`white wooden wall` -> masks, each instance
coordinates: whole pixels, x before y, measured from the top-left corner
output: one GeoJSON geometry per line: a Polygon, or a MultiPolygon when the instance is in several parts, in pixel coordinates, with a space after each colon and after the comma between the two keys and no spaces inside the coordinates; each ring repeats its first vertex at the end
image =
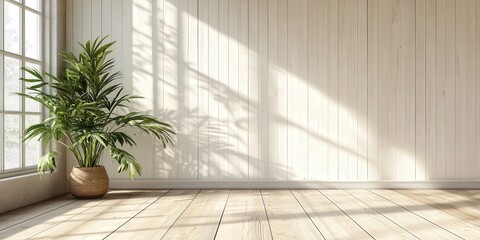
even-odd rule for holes
{"type": "MultiPolygon", "coordinates": [[[[137,135],[139,147],[132,151],[143,162],[145,179],[320,180],[387,180],[480,179],[480,70],[480,12],[480,2],[472,0],[98,0],[67,0],[67,49],[79,50],[75,43],[107,35],[118,42],[114,54],[119,70],[123,71],[126,90],[146,98],[135,103],[135,108],[146,111],[174,124],[179,132],[176,147],[163,152],[159,143],[144,135],[137,135]]],[[[111,178],[127,178],[127,174],[115,174],[116,166],[106,159],[111,178]]]]}

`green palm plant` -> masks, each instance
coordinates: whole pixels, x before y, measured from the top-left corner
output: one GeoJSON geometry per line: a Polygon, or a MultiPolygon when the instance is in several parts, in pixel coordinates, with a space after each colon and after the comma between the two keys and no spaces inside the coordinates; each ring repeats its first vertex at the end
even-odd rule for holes
{"type": "MultiPolygon", "coordinates": [[[[154,136],[160,140],[163,145],[172,144],[175,133],[171,125],[158,120],[153,116],[139,112],[130,112],[122,114],[120,110],[125,110],[131,102],[131,100],[139,97],[121,93],[124,89],[120,83],[114,82],[121,77],[120,72],[113,72],[114,60],[108,57],[115,42],[104,43],[105,39],[97,39],[92,44],[89,40],[85,44],[81,44],[82,52],[77,56],[70,52],[60,53],[67,65],[64,75],[57,77],[48,73],[42,74],[33,68],[21,68],[32,77],[20,79],[26,83],[28,92],[22,95],[39,103],[49,110],[49,117],[42,122],[31,126],[25,130],[24,141],[32,139],[42,139],[46,142],[53,140],[63,145],[72,152],[79,166],[88,168],[98,166],[103,152],[109,148],[110,157],[119,164],[118,172],[129,170],[132,180],[136,173],[141,174],[141,167],[133,155],[121,148],[125,145],[133,146],[137,143],[124,130],[128,127],[139,129],[154,136]],[[43,91],[46,87],[50,92],[43,91]]],[[[55,171],[57,152],[53,150],[43,156],[38,165],[38,172],[55,171]]]]}

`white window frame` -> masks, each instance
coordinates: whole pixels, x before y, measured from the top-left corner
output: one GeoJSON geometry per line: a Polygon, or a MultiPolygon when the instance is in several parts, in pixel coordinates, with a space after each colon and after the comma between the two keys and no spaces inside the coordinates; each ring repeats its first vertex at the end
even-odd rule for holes
{"type": "MultiPolygon", "coordinates": [[[[35,64],[39,66],[41,71],[51,70],[46,68],[46,61],[48,58],[47,52],[48,48],[46,40],[47,33],[45,32],[47,23],[49,23],[48,18],[47,6],[49,0],[44,0],[40,1],[40,11],[29,7],[25,5],[25,0],[22,0],[20,3],[14,0],[0,0],[0,26],[2,27],[0,31],[0,53],[2,57],[0,57],[0,75],[2,80],[4,76],[4,57],[11,57],[21,61],[21,67],[24,67],[27,62],[35,64]],[[21,10],[21,50],[19,54],[9,52],[4,50],[4,28],[3,24],[4,16],[4,3],[6,2],[18,6],[21,10]],[[40,59],[33,59],[25,56],[25,11],[27,10],[39,15],[40,25],[39,33],[40,37],[39,41],[40,51],[39,53],[40,59]]],[[[4,165],[5,160],[4,153],[4,114],[19,115],[21,120],[20,132],[22,138],[25,128],[25,115],[33,115],[40,116],[41,120],[45,119],[46,109],[42,107],[40,112],[31,112],[25,111],[25,97],[21,97],[21,107],[19,111],[6,111],[3,109],[4,99],[4,93],[0,98],[0,117],[0,179],[32,173],[36,172],[37,166],[26,166],[25,151],[25,142],[20,139],[20,167],[18,168],[5,170],[4,165]]],[[[43,155],[46,151],[44,144],[41,144],[41,151],[40,155],[43,155]]],[[[25,86],[24,82],[21,82],[21,91],[25,92],[25,86]]],[[[4,92],[3,80],[0,82],[0,90],[4,92]]],[[[24,77],[25,73],[21,71],[21,77],[24,77]]]]}

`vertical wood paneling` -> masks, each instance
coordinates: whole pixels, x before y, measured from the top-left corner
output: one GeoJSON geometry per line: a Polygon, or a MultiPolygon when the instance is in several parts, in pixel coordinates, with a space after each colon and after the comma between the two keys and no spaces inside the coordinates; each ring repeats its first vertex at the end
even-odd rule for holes
{"type": "Polygon", "coordinates": [[[416,3],[416,54],[415,58],[416,68],[416,74],[415,78],[416,84],[416,90],[415,88],[416,96],[416,134],[415,141],[416,145],[415,152],[415,180],[425,180],[425,108],[425,34],[425,0],[417,0],[416,3]]]}
{"type": "Polygon", "coordinates": [[[398,150],[396,146],[397,142],[397,113],[396,109],[397,105],[397,96],[399,93],[397,90],[397,83],[400,82],[399,71],[399,64],[400,60],[399,51],[399,41],[401,38],[399,31],[401,24],[400,16],[401,8],[398,1],[382,1],[381,4],[381,13],[385,17],[381,29],[387,30],[383,34],[384,48],[385,68],[382,77],[387,87],[386,93],[388,96],[386,97],[387,103],[387,139],[385,168],[385,179],[396,179],[396,174],[397,154],[398,150]]]}
{"type": "Polygon", "coordinates": [[[400,179],[404,178],[406,170],[405,162],[406,156],[405,152],[406,148],[406,71],[406,40],[408,36],[406,30],[407,19],[406,18],[406,5],[407,1],[396,1],[395,4],[398,22],[396,26],[396,47],[398,54],[397,59],[398,63],[396,86],[396,120],[397,118],[396,127],[396,156],[395,169],[396,171],[394,179],[400,178],[400,179]]]}
{"type": "Polygon", "coordinates": [[[456,92],[455,96],[456,98],[455,114],[456,118],[456,166],[456,177],[461,179],[465,171],[465,147],[466,143],[465,141],[466,137],[465,132],[465,99],[466,95],[465,84],[465,49],[464,44],[466,37],[466,31],[465,27],[466,17],[466,10],[465,1],[456,1],[455,10],[456,10],[455,19],[456,27],[455,25],[456,49],[456,63],[457,67],[455,76],[456,80],[455,86],[456,92]]]}
{"type": "Polygon", "coordinates": [[[377,68],[378,74],[378,153],[378,157],[382,161],[378,161],[379,179],[387,179],[391,177],[389,169],[393,160],[393,156],[387,154],[392,150],[389,146],[390,141],[388,128],[391,124],[388,117],[389,102],[391,104],[389,100],[390,91],[389,84],[390,78],[395,76],[389,76],[389,72],[392,70],[389,65],[389,55],[393,53],[390,48],[390,43],[389,39],[391,39],[393,18],[392,19],[393,9],[393,1],[378,1],[378,11],[379,17],[378,26],[379,30],[378,43],[379,47],[378,64],[377,68]]]}
{"type": "Polygon", "coordinates": [[[357,157],[358,151],[358,120],[357,122],[358,110],[357,92],[358,86],[358,14],[358,1],[350,1],[347,3],[350,14],[348,26],[350,25],[347,35],[349,36],[348,47],[349,62],[348,65],[348,75],[347,80],[348,86],[347,91],[348,95],[347,102],[348,115],[347,128],[349,130],[349,134],[347,146],[348,156],[348,180],[356,180],[358,177],[358,161],[357,157]]]}
{"type": "Polygon", "coordinates": [[[435,61],[436,53],[436,27],[435,29],[436,21],[436,6],[437,2],[433,0],[426,0],[426,18],[425,22],[426,26],[426,76],[425,74],[426,83],[426,106],[426,178],[429,179],[435,178],[434,171],[437,162],[436,141],[436,108],[436,91],[437,87],[436,74],[436,59],[435,61]]]}
{"type": "Polygon", "coordinates": [[[378,77],[378,37],[379,5],[378,0],[370,0],[368,3],[368,91],[368,157],[368,180],[375,180],[379,178],[378,169],[379,171],[378,150],[378,77]]]}
{"type": "MultiPolygon", "coordinates": [[[[101,35],[102,37],[106,37],[108,36],[107,40],[111,41],[112,25],[111,27],[112,21],[112,0],[102,0],[101,3],[101,10],[102,8],[101,15],[101,23],[96,23],[100,25],[101,25],[101,35]]],[[[162,8],[163,10],[163,5],[162,8]]]]}
{"type": "MultiPolygon", "coordinates": [[[[151,111],[154,107],[154,95],[156,95],[156,91],[154,88],[154,82],[155,80],[153,70],[156,69],[155,64],[154,56],[151,52],[141,51],[145,48],[153,48],[152,34],[155,25],[151,24],[153,20],[153,13],[144,9],[152,8],[152,1],[145,1],[131,6],[131,25],[135,27],[130,30],[135,33],[140,32],[145,33],[141,35],[139,34],[132,35],[130,32],[130,37],[132,37],[131,46],[131,52],[134,53],[128,60],[125,58],[129,51],[122,51],[123,66],[121,68],[122,74],[126,77],[123,79],[130,79],[129,74],[131,77],[131,81],[125,81],[124,85],[132,94],[141,95],[145,98],[135,102],[134,108],[151,111]],[[125,72],[128,62],[131,61],[129,66],[134,66],[130,72],[125,72]],[[133,85],[136,86],[143,86],[142,88],[138,87],[129,88],[133,85]]],[[[136,149],[133,153],[139,160],[143,167],[143,175],[151,175],[155,173],[154,161],[155,153],[151,151],[143,151],[136,149]]],[[[154,148],[153,140],[144,143],[145,147],[154,148]]],[[[121,34],[126,34],[130,29],[124,29],[121,34]]],[[[163,172],[159,172],[160,177],[163,177],[163,172]]],[[[121,12],[127,12],[123,7],[121,12]]],[[[142,134],[141,137],[148,137],[142,134]]],[[[113,165],[110,161],[109,164],[113,165]]]]}
{"type": "Polygon", "coordinates": [[[405,22],[404,26],[405,40],[404,44],[405,50],[405,82],[406,86],[405,101],[405,143],[405,149],[403,150],[405,155],[405,167],[403,172],[399,178],[410,180],[414,180],[415,178],[416,158],[415,160],[416,116],[416,60],[416,30],[415,26],[416,22],[416,15],[415,8],[416,0],[407,0],[405,8],[405,22]]]}
{"type": "MultiPolygon", "coordinates": [[[[138,0],[101,0],[67,1],[67,50],[79,51],[75,43],[106,35],[118,42],[112,55],[116,60],[116,68],[123,73],[125,90],[146,97],[133,104],[134,108],[150,112],[174,124],[178,132],[176,146],[165,151],[145,135],[137,136],[142,149],[133,151],[146,170],[143,177],[154,179],[227,179],[252,180],[261,179],[284,180],[395,180],[476,179],[480,173],[480,131],[477,122],[480,117],[480,81],[477,72],[480,55],[480,5],[474,0],[267,0],[154,0],[146,2],[138,0]]],[[[114,173],[113,165],[106,164],[114,177],[123,177],[114,173]]]]}
{"type": "Polygon", "coordinates": [[[446,80],[446,27],[446,0],[437,0],[436,9],[436,50],[435,48],[436,56],[436,99],[436,150],[437,160],[436,169],[432,169],[436,173],[434,178],[439,179],[444,179],[446,170],[445,168],[446,162],[445,156],[446,152],[446,98],[445,94],[446,80]]]}
{"type": "Polygon", "coordinates": [[[81,4],[82,14],[82,42],[85,42],[92,39],[92,0],[81,0],[82,6],[81,4]]]}
{"type": "Polygon", "coordinates": [[[456,35],[455,31],[456,27],[456,23],[455,19],[456,15],[455,11],[455,0],[447,0],[446,13],[446,73],[445,82],[446,108],[446,123],[445,137],[446,139],[445,156],[446,179],[454,179],[456,174],[456,121],[456,115],[454,114],[456,110],[455,103],[456,105],[456,78],[455,80],[456,72],[456,62],[455,58],[456,46],[456,35]]]}
{"type": "MultiPolygon", "coordinates": [[[[179,67],[177,63],[177,54],[181,54],[181,49],[177,48],[179,37],[180,32],[177,30],[179,16],[178,15],[177,7],[169,1],[165,1],[164,4],[164,30],[165,34],[164,73],[164,106],[168,108],[165,119],[171,121],[176,128],[177,132],[182,130],[178,124],[179,122],[177,117],[179,106],[179,99],[177,98],[178,76],[182,70],[179,67]]],[[[169,149],[165,155],[164,164],[165,178],[179,178],[178,172],[182,166],[175,161],[179,158],[178,152],[182,150],[185,146],[178,146],[180,147],[169,149]]],[[[177,139],[178,144],[180,144],[180,137],[178,134],[177,139]]]]}
{"type": "MultiPolygon", "coordinates": [[[[122,13],[122,4],[112,2],[111,7],[111,30],[110,28],[111,36],[111,41],[116,41],[115,48],[117,50],[112,52],[112,55],[115,59],[115,70],[120,71],[123,63],[122,51],[119,51],[118,50],[123,49],[122,32],[123,28],[122,26],[123,22],[122,13]]],[[[83,36],[83,40],[87,37],[83,36]]]]}
{"type": "Polygon", "coordinates": [[[461,175],[465,179],[470,179],[475,178],[475,159],[476,155],[475,136],[476,131],[475,106],[476,95],[475,88],[475,76],[476,72],[475,55],[475,6],[476,0],[465,0],[466,10],[465,14],[466,22],[464,26],[466,33],[464,46],[465,50],[465,79],[466,83],[465,104],[465,116],[466,122],[465,126],[466,130],[466,152],[465,172],[461,175]]]}
{"type": "Polygon", "coordinates": [[[308,89],[315,88],[314,104],[309,104],[309,106],[315,108],[317,112],[317,119],[312,120],[316,125],[318,133],[315,137],[317,140],[317,149],[318,157],[315,161],[317,162],[309,166],[315,174],[314,179],[328,180],[328,147],[330,144],[330,140],[328,137],[328,81],[329,47],[328,43],[329,39],[328,0],[322,0],[316,3],[316,15],[317,24],[311,24],[317,26],[316,37],[317,41],[316,42],[318,49],[316,56],[317,56],[317,66],[313,66],[316,70],[317,78],[313,85],[312,83],[308,89]]]}
{"type": "MultiPolygon", "coordinates": [[[[477,94],[480,94],[480,71],[477,69],[480,69],[480,3],[475,2],[476,9],[475,22],[475,34],[476,34],[475,38],[476,42],[475,46],[476,60],[476,98],[476,115],[475,120],[477,124],[480,120],[480,96],[477,96],[477,94]]],[[[476,144],[476,173],[475,178],[478,179],[480,178],[480,126],[476,124],[476,140],[475,138],[476,144]]]]}
{"type": "Polygon", "coordinates": [[[357,4],[357,72],[358,75],[357,80],[357,122],[357,139],[353,139],[357,141],[357,159],[358,173],[357,180],[367,180],[368,176],[368,160],[367,156],[368,152],[368,80],[368,0],[359,0],[357,4]]]}
{"type": "Polygon", "coordinates": [[[68,17],[72,19],[72,42],[71,49],[74,53],[78,53],[80,51],[80,47],[75,43],[79,41],[83,40],[82,33],[83,33],[82,26],[82,17],[83,19],[82,12],[82,2],[80,1],[76,1],[72,0],[72,14],[68,17]]]}
{"type": "Polygon", "coordinates": [[[228,82],[228,51],[229,53],[228,44],[228,6],[229,0],[219,0],[219,78],[218,82],[219,86],[219,130],[219,145],[220,157],[218,161],[219,173],[219,178],[227,178],[228,176],[229,157],[228,128],[228,99],[229,95],[228,82]]]}
{"type": "Polygon", "coordinates": [[[287,16],[288,0],[278,0],[278,45],[277,49],[278,65],[278,138],[278,172],[277,179],[282,180],[286,180],[288,177],[288,173],[287,169],[288,165],[288,93],[288,79],[286,67],[287,66],[288,30],[287,16]]]}
{"type": "MultiPolygon", "coordinates": [[[[122,29],[121,41],[123,46],[132,46],[132,40],[133,36],[132,27],[132,0],[122,0],[121,5],[121,11],[122,25],[120,26],[122,29]]],[[[128,47],[123,49],[121,59],[122,57],[121,73],[122,72],[124,79],[123,78],[125,92],[130,93],[132,92],[133,84],[135,83],[128,81],[132,79],[132,47],[128,47]]],[[[151,103],[149,103],[146,108],[151,111],[151,103]]],[[[92,38],[96,38],[96,36],[92,36],[92,38]]],[[[149,101],[152,102],[153,98],[149,101]]],[[[151,15],[150,13],[147,15],[151,15]]]]}
{"type": "MultiPolygon", "coordinates": [[[[200,101],[201,81],[200,76],[205,70],[204,51],[206,51],[204,44],[205,43],[204,34],[205,30],[201,21],[205,20],[204,12],[198,5],[199,1],[187,1],[183,5],[183,10],[181,13],[181,21],[187,22],[179,27],[179,31],[183,31],[182,38],[185,48],[183,55],[179,61],[183,66],[184,82],[180,81],[184,88],[178,90],[183,91],[182,95],[184,100],[179,113],[181,124],[185,125],[185,131],[181,137],[184,145],[189,147],[182,153],[182,169],[181,178],[188,179],[196,179],[200,177],[200,173],[204,173],[199,160],[207,160],[205,156],[200,157],[199,153],[200,151],[200,142],[205,128],[201,119],[201,115],[200,111],[204,111],[205,107],[201,105],[200,101]]],[[[202,147],[201,152],[205,152],[205,146],[202,147]]]]}
{"type": "Polygon", "coordinates": [[[228,159],[229,163],[228,172],[229,177],[238,178],[238,127],[237,123],[238,115],[238,93],[239,81],[238,83],[239,67],[239,46],[238,42],[239,36],[239,8],[238,1],[234,0],[229,0],[228,13],[229,18],[228,21],[229,24],[228,29],[228,84],[228,120],[229,124],[228,129],[228,142],[229,150],[228,159]]]}
{"type": "MultiPolygon", "coordinates": [[[[319,103],[320,91],[318,68],[318,57],[319,51],[308,51],[308,66],[307,79],[309,84],[308,91],[308,114],[308,169],[308,179],[317,179],[318,175],[321,171],[320,167],[320,153],[318,124],[319,114],[319,106],[311,103],[319,103]]],[[[307,38],[308,45],[308,49],[317,49],[319,48],[317,19],[320,15],[318,7],[319,1],[311,0],[308,3],[308,27],[307,31],[308,39],[307,38]]]]}
{"type": "Polygon", "coordinates": [[[307,128],[308,116],[307,111],[308,107],[307,92],[308,87],[307,76],[307,62],[308,57],[307,52],[307,14],[308,4],[307,0],[302,0],[298,1],[289,1],[288,10],[288,103],[289,133],[288,135],[289,179],[304,179],[307,175],[307,128]]]}
{"type": "MultiPolygon", "coordinates": [[[[198,166],[198,179],[208,179],[208,166],[210,154],[209,135],[210,134],[208,118],[209,118],[209,81],[208,77],[209,71],[209,53],[210,49],[209,34],[209,0],[200,0],[197,7],[198,11],[198,48],[198,71],[197,78],[198,100],[198,114],[197,121],[198,141],[196,145],[198,153],[197,157],[192,157],[192,161],[197,162],[198,166]]],[[[191,168],[192,171],[195,171],[195,168],[191,168]]]]}
{"type": "MultiPolygon", "coordinates": [[[[190,55],[190,39],[193,38],[192,45],[197,48],[197,35],[190,32],[190,24],[195,25],[196,19],[191,16],[190,12],[195,13],[195,17],[197,10],[190,10],[190,7],[196,8],[196,2],[191,2],[187,0],[181,0],[175,3],[176,7],[176,23],[173,27],[176,37],[176,54],[174,59],[177,67],[175,79],[177,87],[173,89],[171,97],[176,98],[177,103],[175,112],[178,131],[178,149],[177,153],[178,158],[175,158],[173,162],[174,166],[172,170],[172,175],[179,179],[190,178],[196,178],[197,172],[193,172],[189,175],[190,154],[195,151],[194,149],[196,141],[195,141],[197,133],[189,131],[195,129],[191,119],[195,119],[198,111],[197,98],[197,89],[189,84],[195,85],[195,73],[190,74],[190,68],[188,64],[194,58],[193,66],[197,66],[197,58],[190,55]],[[189,109],[190,99],[192,99],[192,109],[189,109]],[[189,96],[192,93],[196,95],[189,96]]],[[[192,26],[194,32],[197,32],[197,26],[192,26]]],[[[191,53],[197,54],[196,48],[191,53]]]]}
{"type": "Polygon", "coordinates": [[[338,164],[339,180],[347,180],[349,171],[349,158],[351,138],[351,130],[349,122],[349,115],[350,111],[354,111],[349,104],[349,77],[356,77],[351,74],[349,67],[351,64],[352,59],[355,60],[355,55],[351,55],[352,42],[355,41],[350,34],[352,29],[351,16],[353,13],[351,6],[353,1],[345,0],[338,0],[339,8],[338,19],[339,29],[339,41],[338,45],[339,49],[339,67],[338,93],[339,98],[338,103],[339,107],[338,120],[339,129],[338,133],[339,137],[338,149],[339,147],[338,164]]]}
{"type": "MultiPolygon", "coordinates": [[[[65,46],[68,51],[72,50],[73,42],[73,34],[74,30],[73,25],[73,0],[66,0],[65,12],[66,16],[70,16],[65,19],[66,21],[66,25],[65,23],[66,29],[65,28],[66,41],[65,46]]],[[[3,49],[3,35],[1,40],[0,43],[3,49]]],[[[0,20],[0,21],[4,21],[2,20],[0,20]]]]}
{"type": "Polygon", "coordinates": [[[214,179],[218,178],[219,172],[219,160],[221,152],[219,124],[220,124],[219,117],[219,98],[220,94],[219,75],[219,31],[218,33],[219,25],[219,0],[209,0],[208,7],[209,16],[208,20],[209,34],[208,32],[209,47],[208,56],[209,54],[208,65],[209,70],[208,73],[208,85],[209,99],[208,103],[209,107],[208,120],[208,144],[209,154],[207,166],[208,170],[208,179],[214,179]]]}
{"type": "Polygon", "coordinates": [[[278,36],[278,0],[269,0],[268,3],[268,87],[268,126],[268,152],[269,160],[268,179],[277,179],[278,173],[278,120],[278,103],[277,99],[278,93],[278,70],[279,68],[277,60],[278,36]]]}
{"type": "Polygon", "coordinates": [[[259,74],[258,88],[259,96],[258,100],[259,102],[258,106],[259,128],[259,160],[258,171],[260,179],[267,179],[269,169],[268,165],[270,160],[269,155],[269,151],[268,136],[269,132],[268,123],[269,102],[268,93],[269,86],[268,75],[268,0],[259,0],[258,9],[259,16],[258,19],[258,48],[259,62],[258,66],[259,74]]]}
{"type": "Polygon", "coordinates": [[[248,87],[248,101],[249,105],[248,108],[249,112],[248,117],[248,124],[249,128],[248,137],[248,146],[249,179],[258,179],[259,175],[259,109],[259,94],[258,90],[259,84],[259,59],[258,55],[259,45],[259,0],[249,0],[248,7],[249,5],[249,38],[248,42],[249,54],[248,87]]]}
{"type": "Polygon", "coordinates": [[[458,69],[456,69],[456,89],[457,107],[456,111],[459,119],[457,119],[457,145],[459,154],[457,154],[458,159],[457,164],[457,178],[469,179],[474,177],[474,170],[475,148],[475,118],[474,114],[475,102],[475,62],[474,51],[471,50],[475,48],[475,17],[473,8],[475,8],[474,1],[456,1],[456,56],[458,69]]]}
{"type": "Polygon", "coordinates": [[[239,95],[238,118],[236,121],[239,128],[239,132],[238,136],[239,146],[238,154],[239,162],[238,168],[239,174],[239,178],[244,179],[248,179],[248,172],[249,168],[248,163],[248,141],[249,137],[248,132],[249,127],[248,124],[248,105],[249,87],[248,82],[249,66],[248,33],[249,21],[248,0],[240,0],[239,5],[239,80],[239,95]]]}
{"type": "Polygon", "coordinates": [[[102,28],[102,24],[98,24],[102,22],[102,1],[97,1],[92,1],[92,7],[91,5],[92,10],[91,13],[92,14],[91,18],[92,22],[91,27],[91,33],[92,39],[94,39],[101,36],[102,28]]]}
{"type": "MultiPolygon", "coordinates": [[[[165,90],[164,92],[165,80],[165,73],[164,69],[165,51],[165,13],[164,0],[152,0],[152,7],[153,11],[152,16],[153,29],[152,34],[152,41],[153,51],[152,55],[154,67],[153,72],[153,83],[154,87],[152,91],[156,92],[154,106],[154,115],[164,119],[168,116],[165,110],[164,100],[165,90]]],[[[165,161],[168,157],[163,145],[159,140],[155,140],[155,148],[153,161],[155,161],[153,171],[155,175],[159,175],[160,178],[165,179],[167,174],[165,170],[165,161]]],[[[102,8],[105,11],[111,8],[102,8]]]]}
{"type": "Polygon", "coordinates": [[[328,37],[329,35],[328,44],[328,55],[329,59],[328,66],[328,100],[329,98],[328,107],[328,136],[329,140],[328,155],[328,180],[338,180],[338,152],[339,154],[338,145],[339,141],[338,128],[339,130],[338,121],[338,112],[339,108],[338,101],[338,28],[338,4],[337,0],[328,0],[328,37]]]}

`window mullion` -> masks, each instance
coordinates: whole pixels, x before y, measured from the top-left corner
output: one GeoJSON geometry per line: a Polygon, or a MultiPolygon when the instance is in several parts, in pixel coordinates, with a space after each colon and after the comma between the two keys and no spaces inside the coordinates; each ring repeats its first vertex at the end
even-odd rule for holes
{"type": "MultiPolygon", "coordinates": [[[[22,140],[25,124],[25,97],[21,96],[21,106],[20,125],[20,142],[19,146],[20,148],[20,152],[21,168],[25,168],[25,150],[24,146],[25,146],[24,142],[22,140]]],[[[22,56],[26,56],[26,39],[25,28],[26,30],[25,23],[25,1],[22,1],[21,20],[22,31],[21,35],[22,47],[21,52],[22,56]]],[[[20,80],[21,86],[20,86],[22,94],[23,93],[25,93],[24,88],[24,82],[20,80]]],[[[21,64],[22,67],[25,67],[25,60],[23,57],[21,64]]],[[[21,76],[23,79],[24,75],[24,71],[21,71],[21,76]]]]}
{"type": "MultiPolygon", "coordinates": [[[[4,22],[3,24],[4,18],[4,1],[0,1],[0,24],[1,28],[0,33],[0,50],[3,50],[4,48],[4,22]]],[[[3,77],[2,78],[3,80],[3,77]]]]}
{"type": "Polygon", "coordinates": [[[0,50],[0,54],[2,54],[9,57],[17,59],[20,59],[29,62],[34,63],[40,65],[42,64],[42,61],[37,59],[30,58],[23,55],[18,54],[9,52],[8,51],[0,50]]]}
{"type": "MultiPolygon", "coordinates": [[[[4,116],[3,112],[4,106],[4,93],[3,95],[4,88],[3,84],[4,74],[4,56],[0,54],[0,79],[2,79],[2,81],[0,81],[0,89],[2,92],[2,94],[0,94],[0,173],[3,172],[4,168],[4,163],[5,159],[4,152],[4,116]]],[[[2,33],[3,31],[3,24],[2,26],[2,33]]],[[[2,2],[1,0],[2,4],[3,6],[3,0],[2,2]]],[[[3,13],[2,15],[2,20],[3,18],[3,13]]]]}
{"type": "Polygon", "coordinates": [[[0,173],[4,171],[4,163],[5,159],[4,150],[4,114],[2,113],[0,113],[0,173]]]}
{"type": "MultiPolygon", "coordinates": [[[[4,91],[4,55],[2,54],[0,54],[0,80],[1,78],[0,84],[0,88],[1,92],[0,97],[0,113],[4,112],[4,97],[5,97],[3,93],[4,91]]],[[[3,148],[3,144],[2,146],[1,146],[3,148]]]]}

